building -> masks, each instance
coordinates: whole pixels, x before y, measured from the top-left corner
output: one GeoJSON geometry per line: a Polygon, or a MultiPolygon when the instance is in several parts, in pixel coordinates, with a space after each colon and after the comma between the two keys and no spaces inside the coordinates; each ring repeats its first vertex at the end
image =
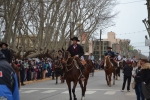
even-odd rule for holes
{"type": "Polygon", "coordinates": [[[107,50],[107,48],[110,44],[110,41],[101,41],[101,48],[100,45],[100,41],[96,40],[94,41],[93,42],[93,54],[96,60],[100,59],[99,58],[103,59],[104,58],[104,54],[107,50]],[[100,51],[100,49],[101,49],[101,50],[100,51]],[[100,56],[101,56],[101,57],[100,58],[100,56]]]}

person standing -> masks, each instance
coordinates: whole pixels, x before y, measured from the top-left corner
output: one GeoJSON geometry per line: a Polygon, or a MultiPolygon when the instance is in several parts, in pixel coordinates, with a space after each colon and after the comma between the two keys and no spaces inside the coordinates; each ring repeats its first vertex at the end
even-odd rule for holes
{"type": "Polygon", "coordinates": [[[135,74],[133,75],[135,83],[136,83],[135,86],[135,91],[137,98],[137,100],[145,100],[145,98],[142,91],[142,87],[141,76],[141,70],[140,61],[138,61],[137,66],[138,67],[135,71],[135,74]]]}
{"type": "Polygon", "coordinates": [[[1,51],[5,56],[6,61],[10,64],[12,63],[12,56],[10,50],[6,47],[8,47],[8,44],[3,42],[0,44],[1,49],[2,47],[1,51]]]}
{"type": "Polygon", "coordinates": [[[127,61],[127,66],[126,64],[123,70],[124,76],[124,78],[122,87],[122,91],[123,93],[126,83],[126,81],[128,81],[127,84],[127,91],[130,92],[130,86],[132,73],[133,68],[132,67],[132,62],[131,61],[127,61]]]}
{"type": "Polygon", "coordinates": [[[142,90],[144,95],[146,99],[146,100],[150,100],[150,63],[148,63],[147,59],[143,59],[139,60],[141,61],[141,76],[142,86],[142,90]]]}
{"type": "Polygon", "coordinates": [[[16,74],[13,69],[10,65],[6,60],[4,55],[0,50],[0,90],[1,88],[0,92],[0,96],[1,100],[20,100],[18,85],[17,78],[16,74]]]}
{"type": "Polygon", "coordinates": [[[20,74],[21,84],[22,86],[26,85],[22,82],[24,82],[24,78],[25,74],[24,75],[25,71],[24,67],[24,63],[23,61],[20,65],[20,74]]]}

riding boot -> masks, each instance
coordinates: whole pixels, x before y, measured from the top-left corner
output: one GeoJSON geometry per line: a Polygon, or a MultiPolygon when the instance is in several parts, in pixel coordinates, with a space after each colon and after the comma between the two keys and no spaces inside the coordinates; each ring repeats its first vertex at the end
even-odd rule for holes
{"type": "Polygon", "coordinates": [[[84,66],[83,65],[80,67],[81,71],[81,80],[85,81],[83,80],[85,80],[84,71],[84,66]]]}

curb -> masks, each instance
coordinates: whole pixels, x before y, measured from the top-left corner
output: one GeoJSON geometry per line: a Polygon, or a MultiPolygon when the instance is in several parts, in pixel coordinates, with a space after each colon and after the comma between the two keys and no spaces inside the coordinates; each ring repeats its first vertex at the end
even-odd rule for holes
{"type": "Polygon", "coordinates": [[[42,82],[52,80],[51,78],[44,78],[46,79],[41,79],[37,80],[29,81],[24,82],[24,84],[29,84],[38,82],[42,82]]]}

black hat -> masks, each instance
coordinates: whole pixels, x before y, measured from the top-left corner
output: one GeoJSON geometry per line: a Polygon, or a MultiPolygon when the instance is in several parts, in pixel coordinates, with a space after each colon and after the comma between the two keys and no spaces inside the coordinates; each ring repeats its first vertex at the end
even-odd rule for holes
{"type": "Polygon", "coordinates": [[[1,48],[3,44],[4,45],[7,47],[8,47],[8,44],[4,42],[3,41],[0,45],[1,48]]]}
{"type": "Polygon", "coordinates": [[[107,49],[113,49],[111,47],[107,47],[107,49]]]}
{"type": "Polygon", "coordinates": [[[71,38],[72,41],[75,40],[79,42],[81,40],[78,40],[78,37],[75,37],[71,38]]]}

